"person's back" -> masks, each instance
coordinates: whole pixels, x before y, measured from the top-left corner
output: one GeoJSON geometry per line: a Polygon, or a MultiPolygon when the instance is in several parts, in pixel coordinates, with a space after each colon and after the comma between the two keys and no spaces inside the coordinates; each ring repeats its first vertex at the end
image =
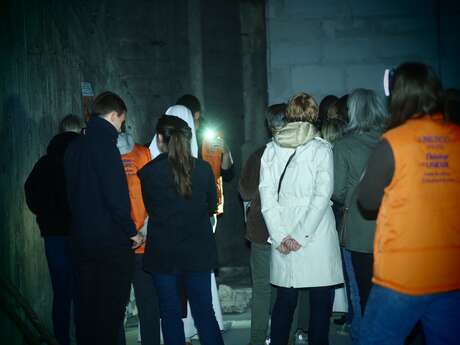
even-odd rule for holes
{"type": "Polygon", "coordinates": [[[42,236],[55,235],[68,235],[70,230],[71,218],[66,191],[64,168],[64,155],[67,148],[71,142],[79,137],[77,133],[67,131],[56,135],[50,142],[47,149],[47,154],[40,158],[34,167],[25,184],[26,200],[30,209],[36,214],[38,224],[40,228],[42,236]]]}
{"type": "MultiPolygon", "coordinates": [[[[160,321],[157,295],[150,275],[143,268],[143,262],[145,247],[143,244],[135,250],[135,266],[133,282],[133,287],[138,314],[138,323],[141,340],[144,345],[160,345],[160,321]]],[[[126,175],[131,205],[131,215],[137,230],[142,236],[146,235],[148,216],[143,200],[140,180],[138,175],[138,171],[151,161],[151,154],[148,148],[135,143],[133,137],[128,133],[124,132],[119,134],[117,142],[117,147],[120,152],[126,175]]],[[[122,341],[125,337],[124,327],[122,330],[122,341]]]]}
{"type": "Polygon", "coordinates": [[[293,315],[296,306],[299,289],[308,288],[310,295],[310,313],[309,340],[312,345],[328,343],[329,329],[329,321],[332,310],[333,286],[343,282],[343,278],[338,239],[330,200],[333,188],[333,166],[331,145],[319,137],[319,132],[314,125],[318,112],[315,100],[304,92],[290,98],[286,114],[287,124],[274,133],[274,141],[268,144],[264,152],[261,163],[259,188],[263,215],[270,235],[271,249],[270,282],[277,287],[277,297],[272,315],[271,332],[271,343],[275,345],[287,344],[293,315]]]}
{"type": "Polygon", "coordinates": [[[72,235],[78,248],[130,248],[129,235],[134,236],[135,232],[131,218],[121,216],[117,219],[117,213],[126,213],[130,208],[127,185],[123,167],[119,152],[115,144],[118,134],[114,127],[106,121],[94,116],[89,122],[84,135],[70,145],[66,155],[67,186],[73,215],[73,228],[72,235]],[[109,197],[103,193],[110,193],[109,197]]]}
{"type": "Polygon", "coordinates": [[[458,220],[458,197],[460,193],[460,127],[445,122],[440,115],[409,120],[405,124],[383,134],[393,151],[395,170],[391,184],[387,187],[379,213],[375,248],[377,252],[374,269],[374,281],[380,285],[395,288],[402,292],[413,294],[422,294],[446,291],[460,287],[460,277],[458,273],[460,269],[460,227],[458,220]],[[395,250],[401,252],[399,257],[391,254],[395,250]],[[406,257],[401,263],[400,256],[406,257]]]}
{"type": "Polygon", "coordinates": [[[214,189],[213,176],[208,163],[198,159],[194,159],[195,163],[191,176],[192,194],[191,198],[184,198],[175,192],[171,166],[166,154],[161,154],[139,172],[142,182],[142,190],[150,190],[148,194],[144,192],[144,200],[148,213],[154,215],[149,221],[148,228],[149,236],[146,245],[150,251],[145,254],[144,267],[148,270],[159,270],[180,269],[188,271],[193,271],[205,264],[211,266],[216,264],[217,256],[215,249],[215,242],[208,214],[212,214],[214,203],[210,191],[214,189]],[[206,252],[196,251],[198,247],[206,248],[206,252]],[[166,255],[169,260],[162,260],[166,255]]]}
{"type": "Polygon", "coordinates": [[[165,343],[173,345],[182,345],[186,342],[185,337],[184,324],[181,320],[182,312],[182,302],[180,296],[180,286],[185,285],[190,305],[202,343],[219,345],[223,343],[213,307],[211,293],[211,271],[217,267],[217,251],[209,216],[215,210],[217,199],[214,178],[209,164],[192,156],[191,147],[192,129],[187,122],[176,116],[162,116],[157,123],[155,139],[161,154],[139,171],[143,197],[148,212],[152,217],[148,223],[146,248],[144,256],[144,270],[152,274],[156,289],[158,293],[163,334],[165,343]]]}
{"type": "Polygon", "coordinates": [[[420,63],[404,63],[397,68],[390,86],[390,96],[391,130],[385,133],[370,158],[367,170],[358,188],[358,201],[364,210],[378,211],[377,224],[374,245],[374,256],[373,285],[364,316],[361,332],[361,343],[394,345],[402,343],[416,323],[420,321],[428,344],[456,344],[460,336],[460,275],[460,229],[457,212],[460,189],[460,128],[448,121],[442,111],[442,89],[441,82],[430,67],[420,63]]]}
{"type": "Polygon", "coordinates": [[[130,203],[126,178],[120,155],[116,145],[118,134],[124,122],[127,110],[123,100],[117,95],[106,91],[95,98],[93,106],[93,114],[89,121],[84,135],[72,143],[67,150],[65,157],[65,167],[67,190],[72,217],[71,232],[75,265],[78,271],[79,316],[80,324],[77,339],[80,345],[93,344],[115,344],[119,336],[119,329],[124,316],[124,309],[129,296],[134,267],[134,254],[130,240],[134,242],[133,248],[139,246],[142,241],[130,216],[130,203]]]}
{"type": "Polygon", "coordinates": [[[54,333],[58,342],[62,345],[70,344],[71,303],[75,301],[75,271],[72,263],[71,252],[71,242],[69,236],[71,224],[71,214],[66,189],[64,167],[64,155],[70,143],[77,139],[84,123],[78,116],[69,114],[60,122],[60,132],[49,143],[46,154],[36,163],[25,184],[25,191],[27,204],[36,217],[44,242],[45,251],[53,290],[53,297],[52,316],[54,333]]]}
{"type": "Polygon", "coordinates": [[[358,207],[356,188],[364,172],[370,155],[378,143],[386,125],[387,113],[384,103],[374,91],[366,89],[355,89],[348,98],[348,104],[350,121],[347,127],[347,133],[334,144],[334,186],[333,201],[344,205],[347,210],[342,220],[346,223],[341,224],[341,235],[345,248],[352,251],[363,253],[372,253],[373,239],[375,228],[375,222],[364,219],[358,207]]]}

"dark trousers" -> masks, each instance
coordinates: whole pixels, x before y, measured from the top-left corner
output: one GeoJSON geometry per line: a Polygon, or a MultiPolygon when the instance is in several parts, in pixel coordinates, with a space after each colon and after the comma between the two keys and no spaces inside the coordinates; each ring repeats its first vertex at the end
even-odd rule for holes
{"type": "MultiPolygon", "coordinates": [[[[137,308],[140,327],[141,341],[142,345],[160,345],[160,318],[157,294],[153,280],[152,275],[143,270],[143,254],[135,254],[135,262],[136,260],[133,284],[137,308]]],[[[121,338],[118,343],[120,345],[126,344],[124,325],[122,324],[121,338]]]]}
{"type": "Polygon", "coordinates": [[[130,288],[133,279],[134,267],[134,252],[129,248],[124,249],[104,249],[80,251],[75,254],[77,270],[77,278],[79,307],[79,325],[77,335],[78,345],[114,345],[119,341],[120,327],[124,318],[126,305],[129,298],[130,288]]]}
{"type": "Polygon", "coordinates": [[[342,264],[344,280],[344,282],[346,293],[348,307],[348,311],[346,315],[346,324],[351,325],[354,316],[354,312],[355,312],[352,306],[350,288],[350,280],[347,269],[346,268],[346,260],[345,255],[347,255],[345,252],[346,248],[341,248],[342,264]]]}
{"type": "Polygon", "coordinates": [[[373,253],[363,253],[354,251],[350,251],[351,253],[351,258],[359,293],[361,310],[361,314],[364,315],[365,309],[369,296],[372,286],[373,264],[373,253]]]}
{"type": "MultiPolygon", "coordinates": [[[[334,286],[327,286],[325,287],[316,287],[308,288],[310,296],[309,345],[325,345],[329,344],[329,332],[330,318],[332,311],[334,286]]],[[[295,309],[297,304],[299,289],[291,288],[277,287],[277,297],[272,314],[271,329],[271,345],[286,345],[288,342],[290,330],[295,309]]]]}
{"type": "Polygon", "coordinates": [[[154,281],[159,299],[159,304],[164,341],[168,345],[185,345],[185,340],[184,327],[182,319],[182,308],[180,295],[178,285],[181,278],[185,284],[186,291],[190,304],[191,310],[199,336],[201,345],[223,345],[223,341],[215,315],[212,304],[211,289],[211,272],[187,272],[183,273],[172,273],[170,274],[158,273],[153,274],[154,281]]]}
{"type": "Polygon", "coordinates": [[[55,337],[60,345],[70,345],[70,339],[71,306],[74,299],[75,289],[75,277],[71,253],[70,240],[68,236],[44,236],[45,251],[51,280],[53,293],[52,318],[55,337]]]}

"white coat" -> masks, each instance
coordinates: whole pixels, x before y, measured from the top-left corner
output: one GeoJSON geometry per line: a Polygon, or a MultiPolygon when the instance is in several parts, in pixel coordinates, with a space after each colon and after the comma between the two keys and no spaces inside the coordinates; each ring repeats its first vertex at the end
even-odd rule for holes
{"type": "Polygon", "coordinates": [[[327,286],[343,283],[343,275],[339,243],[330,199],[333,191],[333,164],[332,149],[329,143],[318,137],[315,129],[310,128],[308,123],[290,123],[279,138],[268,144],[261,160],[260,181],[259,188],[261,199],[262,212],[270,235],[271,247],[271,258],[270,279],[272,284],[283,287],[293,287],[297,288],[327,286]],[[276,249],[288,234],[302,246],[298,251],[283,254],[276,249]],[[296,149],[296,153],[286,170],[278,198],[278,186],[281,175],[290,156],[296,149]]]}

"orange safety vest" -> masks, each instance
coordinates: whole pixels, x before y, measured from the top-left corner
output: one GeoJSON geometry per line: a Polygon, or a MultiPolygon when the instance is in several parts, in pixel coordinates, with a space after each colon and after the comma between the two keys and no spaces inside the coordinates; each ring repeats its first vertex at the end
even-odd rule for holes
{"type": "Polygon", "coordinates": [[[217,207],[215,213],[217,215],[223,214],[224,210],[223,209],[224,205],[223,184],[221,173],[222,152],[220,150],[216,150],[212,148],[212,144],[207,140],[203,140],[201,153],[202,159],[208,162],[211,166],[215,180],[217,196],[217,207]]]}
{"type": "Polygon", "coordinates": [[[458,216],[460,204],[460,127],[443,121],[441,114],[415,119],[411,119],[404,124],[387,132],[383,136],[391,147],[395,165],[393,179],[385,190],[378,216],[374,247],[374,268],[373,283],[410,295],[423,295],[460,289],[460,220],[458,216]]]}
{"type": "MultiPolygon", "coordinates": [[[[131,217],[138,231],[141,229],[148,215],[143,202],[140,180],[137,173],[144,165],[151,161],[151,155],[149,149],[141,145],[135,144],[133,150],[126,154],[121,155],[122,161],[123,163],[128,184],[129,194],[131,205],[131,217]]],[[[136,253],[144,253],[144,245],[135,250],[136,253]]]]}

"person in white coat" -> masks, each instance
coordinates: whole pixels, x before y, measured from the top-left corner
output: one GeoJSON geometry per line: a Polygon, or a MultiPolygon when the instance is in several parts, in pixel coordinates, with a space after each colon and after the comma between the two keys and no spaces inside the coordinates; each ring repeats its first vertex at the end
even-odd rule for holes
{"type": "Polygon", "coordinates": [[[319,132],[314,125],[318,115],[318,107],[313,97],[301,92],[289,100],[286,117],[288,123],[275,134],[272,142],[268,144],[262,157],[259,188],[261,199],[262,212],[268,229],[272,246],[270,277],[271,283],[277,287],[277,297],[272,314],[271,329],[271,345],[287,345],[293,315],[296,308],[299,289],[308,288],[310,293],[309,345],[328,345],[329,321],[332,310],[334,286],[343,283],[343,277],[339,243],[330,201],[333,190],[333,160],[331,144],[320,138],[319,132]]]}

